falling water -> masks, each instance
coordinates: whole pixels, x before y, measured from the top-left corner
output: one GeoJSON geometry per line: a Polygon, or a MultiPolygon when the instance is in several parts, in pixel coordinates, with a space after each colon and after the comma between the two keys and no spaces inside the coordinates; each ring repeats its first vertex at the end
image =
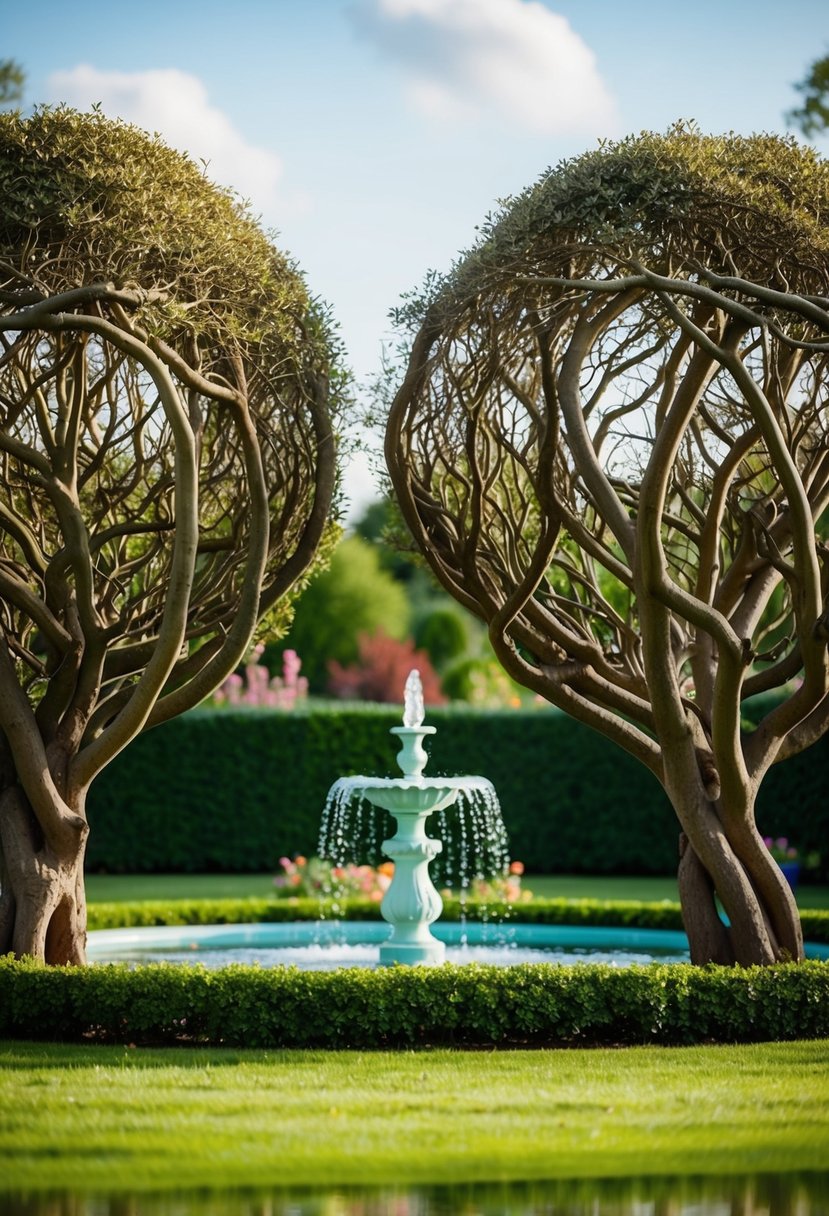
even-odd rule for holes
{"type": "MultiPolygon", "coordinates": [[[[447,809],[436,812],[436,836],[444,841],[444,852],[433,863],[439,883],[464,894],[476,879],[506,875],[509,865],[508,839],[497,795],[490,781],[477,775],[435,780],[445,783],[448,779],[459,791],[457,802],[447,809]]],[[[329,790],[321,821],[317,854],[339,866],[355,860],[377,865],[382,856],[381,842],[389,833],[389,816],[369,804],[364,795],[364,789],[399,785],[400,778],[371,778],[355,776],[339,778],[329,790]]],[[[429,779],[424,777],[421,784],[428,785],[429,779]]]]}

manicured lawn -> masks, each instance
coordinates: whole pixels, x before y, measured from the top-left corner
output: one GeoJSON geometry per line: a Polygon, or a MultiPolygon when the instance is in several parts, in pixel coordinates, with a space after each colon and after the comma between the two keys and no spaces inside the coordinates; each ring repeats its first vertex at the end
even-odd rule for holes
{"type": "Polygon", "coordinates": [[[70,1188],[105,1191],[200,1187],[357,1184],[372,1185],[579,1177],[764,1173],[825,1169],[829,1154],[829,1041],[704,1048],[485,1052],[249,1052],[0,1043],[0,1190],[70,1188]]]}
{"type": "MultiPolygon", "coordinates": [[[[163,875],[92,875],[87,876],[87,895],[90,902],[181,899],[267,897],[274,894],[273,876],[269,874],[207,874],[163,875]]],[[[671,877],[638,877],[559,875],[553,876],[530,876],[524,879],[524,886],[540,897],[551,897],[658,901],[678,899],[676,880],[671,877]]],[[[801,885],[798,890],[798,904],[804,908],[829,908],[829,887],[801,885]]]]}

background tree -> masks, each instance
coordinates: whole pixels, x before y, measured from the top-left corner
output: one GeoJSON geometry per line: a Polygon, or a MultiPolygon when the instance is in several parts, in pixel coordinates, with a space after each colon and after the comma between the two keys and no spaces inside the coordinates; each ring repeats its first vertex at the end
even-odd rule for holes
{"type": "Polygon", "coordinates": [[[21,66],[15,61],[11,59],[0,60],[0,107],[14,106],[23,99],[23,92],[25,81],[25,74],[21,66]]]}
{"type": "Polygon", "coordinates": [[[356,532],[375,547],[382,569],[388,571],[405,590],[409,605],[411,634],[416,648],[426,651],[439,678],[442,691],[449,699],[493,707],[520,704],[522,690],[508,678],[493,653],[486,630],[481,621],[470,613],[444,590],[416,548],[393,499],[386,495],[370,505],[355,525],[356,532]]]}
{"type": "Polygon", "coordinates": [[[282,653],[287,646],[294,649],[301,659],[303,675],[307,677],[311,694],[325,694],[328,689],[330,661],[349,666],[358,659],[360,635],[373,635],[379,631],[396,640],[402,640],[409,631],[409,606],[404,588],[382,569],[378,549],[357,535],[344,538],[333,552],[329,566],[315,577],[297,602],[293,621],[286,638],[266,645],[264,660],[272,672],[280,670],[282,653]]]}
{"type": "Polygon", "coordinates": [[[768,767],[804,749],[825,731],[829,717],[824,526],[829,494],[826,369],[829,356],[829,168],[811,151],[775,137],[714,138],[678,128],[665,137],[647,135],[598,150],[551,171],[486,225],[481,242],[449,275],[410,300],[398,319],[414,331],[408,366],[390,408],[386,445],[388,467],[407,524],[443,586],[487,623],[493,645],[508,674],[612,739],[652,770],[672,801],[681,827],[680,893],[693,959],[750,964],[803,956],[799,918],[791,891],[756,830],[753,804],[768,767]],[[752,730],[741,725],[741,704],[753,694],[773,689],[789,692],[752,730]]]}
{"type": "Polygon", "coordinates": [[[803,100],[801,106],[793,109],[786,114],[786,121],[808,138],[822,134],[829,129],[829,55],[825,55],[812,64],[804,80],[794,87],[802,94],[803,100]]]}
{"type": "MultiPolygon", "coordinates": [[[[85,948],[84,853],[88,830],[85,795],[97,773],[141,731],[196,705],[238,666],[264,613],[278,628],[284,599],[312,563],[327,526],[335,481],[331,412],[344,384],[326,323],[298,275],[230,194],[211,185],[190,161],[134,128],[62,109],[0,119],[0,683],[0,954],[8,950],[57,962],[82,962],[85,948]]],[[[163,799],[163,774],[147,773],[163,799]]]]}

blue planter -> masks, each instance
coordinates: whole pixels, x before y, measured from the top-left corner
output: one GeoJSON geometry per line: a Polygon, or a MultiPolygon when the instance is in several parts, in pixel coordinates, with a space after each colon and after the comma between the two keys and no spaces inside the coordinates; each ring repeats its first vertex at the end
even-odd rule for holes
{"type": "Polygon", "coordinates": [[[800,872],[800,864],[796,861],[778,862],[780,869],[793,891],[796,890],[800,872]]]}

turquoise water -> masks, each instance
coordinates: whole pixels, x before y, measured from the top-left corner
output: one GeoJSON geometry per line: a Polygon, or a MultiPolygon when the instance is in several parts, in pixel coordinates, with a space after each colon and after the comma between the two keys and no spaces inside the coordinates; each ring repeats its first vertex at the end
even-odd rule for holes
{"type": "MultiPolygon", "coordinates": [[[[216,968],[231,963],[256,964],[263,966],[293,965],[322,971],[347,966],[376,967],[379,945],[389,937],[390,927],[383,922],[319,922],[138,928],[97,931],[89,934],[89,958],[91,962],[126,961],[137,964],[154,961],[197,963],[216,968]]],[[[676,931],[599,926],[531,925],[518,923],[439,922],[432,927],[435,936],[447,943],[447,961],[457,963],[489,963],[502,966],[530,962],[552,962],[564,965],[588,962],[623,966],[654,962],[689,962],[686,934],[676,931]]],[[[829,958],[829,946],[809,945],[807,955],[817,958],[829,958]]]]}

